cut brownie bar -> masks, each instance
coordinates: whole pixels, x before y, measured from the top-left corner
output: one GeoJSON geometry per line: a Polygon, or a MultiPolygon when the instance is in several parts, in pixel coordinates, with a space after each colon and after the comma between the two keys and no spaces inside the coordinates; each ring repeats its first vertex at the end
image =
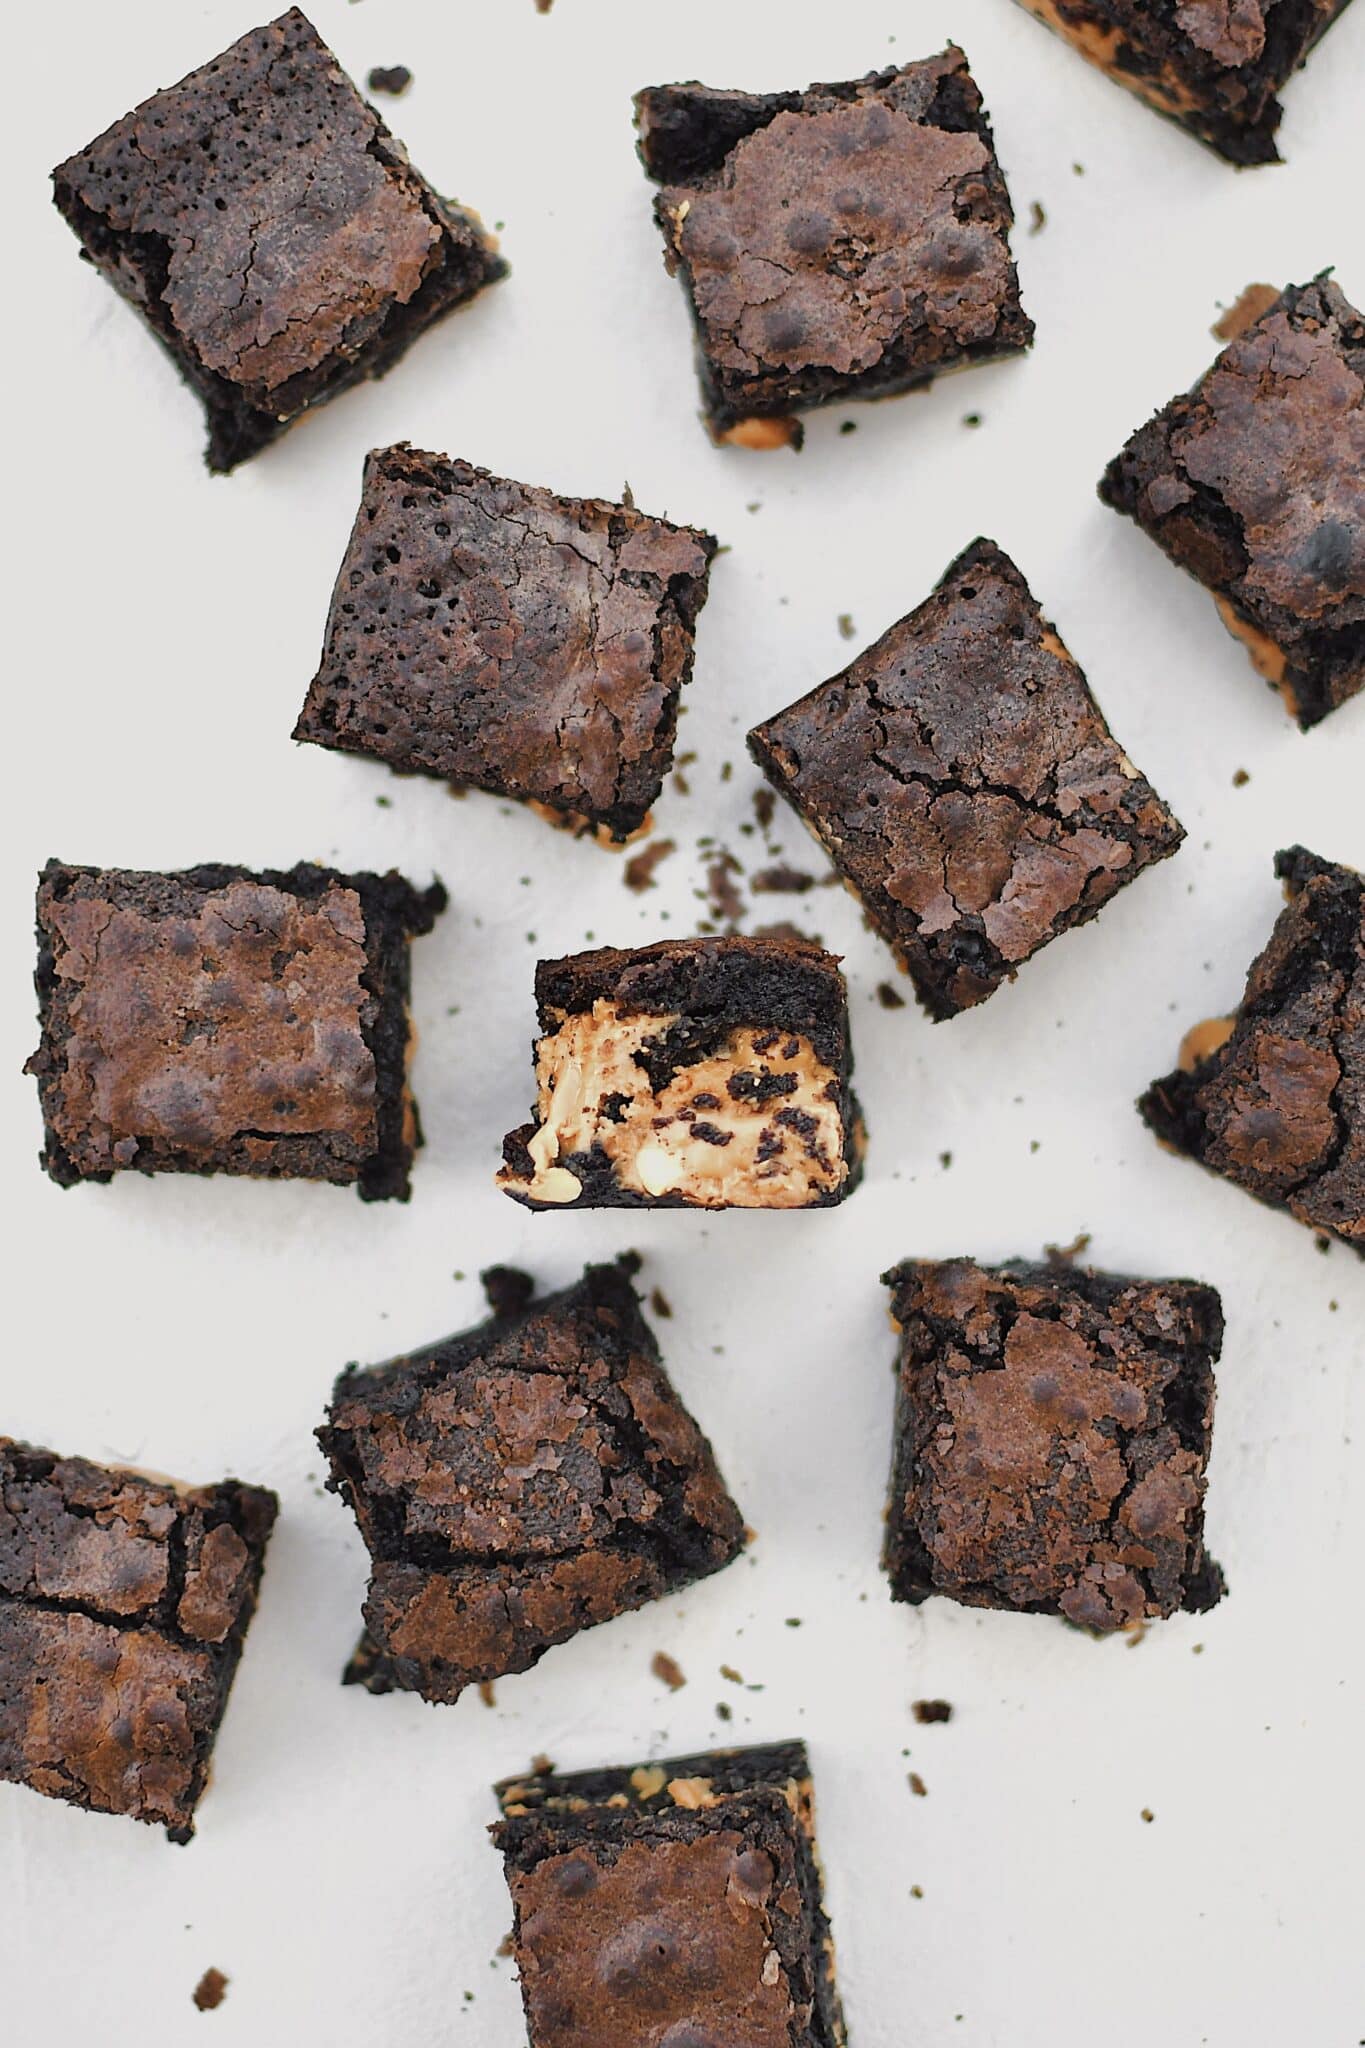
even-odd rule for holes
{"type": "Polygon", "coordinates": [[[680,691],[692,671],[695,628],[717,544],[711,535],[601,501],[568,499],[402,444],[371,453],[366,463],[361,506],[333,596],[321,665],[295,729],[295,738],[380,759],[399,771],[424,773],[545,806],[563,821],[590,825],[611,839],[624,840],[643,825],[672,761],[680,691]]]}
{"type": "Polygon", "coordinates": [[[279,1507],[274,1493],[233,1480],[190,1489],[0,1438],[0,1777],[85,1808],[164,1825],[172,1842],[189,1841],[238,1659],[255,1606],[266,1546],[279,1507]]]}
{"type": "Polygon", "coordinates": [[[1134,519],[1174,561],[1212,592],[1228,630],[1246,643],[1255,667],[1280,691],[1291,714],[1306,731],[1365,686],[1365,321],[1325,274],[1306,287],[1290,287],[1228,346],[1188,395],[1176,398],[1133,436],[1098,486],[1103,501],[1134,519]]]}
{"type": "Polygon", "coordinates": [[[445,202],[426,183],[301,13],[295,9],[247,35],[214,61],[138,107],[53,173],[56,204],[101,272],[140,311],[206,409],[209,469],[226,472],[274,440],[295,417],[360,380],[384,373],[426,327],[506,272],[476,217],[445,202]]]}
{"type": "Polygon", "coordinates": [[[285,873],[211,864],[172,874],[72,867],[52,860],[41,875],[37,898],[41,1043],[25,1069],[38,1079],[47,1140],[41,1163],[59,1184],[108,1179],[120,1169],[310,1178],[356,1185],[363,1199],[407,1198],[409,1169],[420,1134],[407,1082],[409,938],[430,930],[447,897],[439,882],[421,893],[398,875],[346,874],[304,863],[285,873]]]}
{"type": "Polygon", "coordinates": [[[1350,0],[1020,0],[1030,13],[1053,29],[1090,62],[1239,167],[1279,162],[1276,137],[1283,110],[1276,96],[1350,0]]]}
{"type": "Polygon", "coordinates": [[[1153,1083],[1138,1105],[1144,1120],[1162,1141],[1299,1221],[1339,1237],[1365,1256],[1365,877],[1296,847],[1276,856],[1276,868],[1289,896],[1267,946],[1251,967],[1241,1005],[1234,1015],[1199,1025],[1186,1036],[1178,1070],[1153,1083]]]}
{"type": "Polygon", "coordinates": [[[912,980],[924,1008],[938,1021],[986,999],[1046,942],[1090,918],[1129,880],[1179,847],[1184,830],[1112,737],[1085,679],[1010,559],[991,541],[977,540],[951,565],[931,597],[834,678],[748,734],[749,750],[777,789],[794,804],[912,980]]]}
{"type": "Polygon", "coordinates": [[[480,1327],[375,1368],[343,1374],[318,1439],[332,1466],[328,1485],[351,1505],[373,1560],[362,1643],[346,1677],[375,1691],[415,1690],[432,1702],[454,1702],[466,1686],[530,1668],[552,1646],[593,1625],[683,1588],[729,1564],[745,1544],[742,1519],[719,1474],[711,1448],[672,1389],[630,1279],[638,1262],[589,1267],[576,1285],[537,1300],[529,1277],[502,1268],[484,1276],[493,1316],[480,1327]]]}
{"type": "Polygon", "coordinates": [[[859,1178],[864,1141],[859,1109],[852,1093],[847,993],[837,959],[804,939],[731,937],[664,941],[636,951],[605,949],[537,964],[538,1038],[536,1119],[507,1136],[499,1185],[530,1207],[814,1207],[844,1200],[859,1178]]]}
{"type": "Polygon", "coordinates": [[[951,46],[937,56],[853,81],[763,95],[683,84],[647,89],[636,96],[640,154],[647,171],[663,187],[654,202],[670,268],[680,271],[694,312],[706,415],[714,436],[757,448],[800,442],[793,415],[840,397],[875,398],[926,385],[940,372],[1027,348],[1034,329],[1022,310],[1007,234],[1014,217],[980,96],[961,50],[951,46]]]}
{"type": "Polygon", "coordinates": [[[894,1600],[917,1604],[936,1593],[973,1606],[1058,1615],[1100,1632],[1217,1604],[1223,1577],[1204,1549],[1203,1507],[1214,1403],[1213,1364],[1221,1348],[1223,1321],[1218,1293],[1194,1282],[1140,1280],[1064,1266],[984,1266],[966,1260],[906,1261],[884,1275],[901,1335],[891,1492],[883,1560],[894,1600]]]}
{"type": "Polygon", "coordinates": [[[549,1770],[496,1787],[503,1817],[492,1833],[502,1852],[515,1911],[512,1947],[520,1975],[530,2048],[790,2048],[842,2048],[846,2036],[835,1983],[832,1940],[822,1901],[809,1766],[803,1744],[794,1742],[558,1776],[549,1770]]]}

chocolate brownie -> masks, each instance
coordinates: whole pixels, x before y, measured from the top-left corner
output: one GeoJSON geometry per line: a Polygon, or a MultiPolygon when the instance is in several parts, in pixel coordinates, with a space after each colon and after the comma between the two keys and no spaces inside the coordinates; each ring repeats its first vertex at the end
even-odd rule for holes
{"type": "Polygon", "coordinates": [[[491,1831],[503,1855],[515,1912],[512,1949],[520,1975],[530,2048],[788,2048],[842,2048],[846,2038],[834,1977],[833,1944],[822,1900],[810,1773],[804,1744],[792,1742],[563,1775],[545,1771],[496,1787],[504,1819],[491,1831]]]}
{"type": "Polygon", "coordinates": [[[187,1488],[0,1438],[0,1778],[86,1808],[164,1825],[172,1842],[188,1842],[206,1783],[215,1740],[256,1600],[267,1542],[279,1507],[274,1493],[230,1479],[209,1487],[187,1488]]]}
{"type": "Polygon", "coordinates": [[[795,415],[838,398],[877,398],[927,385],[940,372],[1025,349],[1032,340],[1007,239],[1013,212],[980,95],[961,49],[951,46],[934,57],[851,81],[768,95],[713,89],[694,82],[648,89],[635,96],[640,156],[661,189],[654,204],[670,268],[682,275],[694,316],[705,411],[713,437],[756,448],[800,443],[795,415]]]}
{"type": "Polygon", "coordinates": [[[1276,137],[1283,110],[1276,96],[1350,0],[1021,0],[1022,5],[1098,68],[1239,167],[1279,162],[1276,137]]]}
{"type": "Polygon", "coordinates": [[[1247,645],[1254,667],[1280,692],[1290,713],[1306,731],[1365,686],[1365,321],[1325,273],[1307,286],[1289,288],[1228,345],[1189,394],[1175,399],[1139,430],[1108,468],[1098,489],[1104,502],[1131,517],[1177,563],[1211,591],[1227,628],[1247,645]]]}
{"type": "Polygon", "coordinates": [[[966,1260],[907,1261],[885,1274],[901,1336],[891,1493],[883,1560],[894,1600],[917,1604],[937,1593],[971,1606],[1060,1615],[1097,1632],[1215,1605],[1224,1590],[1221,1573],[1204,1549],[1203,1507],[1214,1403],[1213,1365],[1221,1347],[1223,1320],[1218,1293],[1194,1282],[1141,1280],[1063,1266],[982,1266],[966,1260]]]}
{"type": "Polygon", "coordinates": [[[47,1141],[40,1161],[58,1184],[109,1180],[115,1171],[222,1173],[354,1183],[363,1199],[408,1198],[409,1169],[420,1135],[406,1074],[409,1045],[409,938],[430,930],[447,897],[439,882],[421,893],[398,875],[347,874],[303,863],[284,873],[214,864],[170,874],[73,867],[51,860],[41,875],[36,901],[41,1042],[25,1069],[37,1078],[47,1141]]]}
{"type": "Polygon", "coordinates": [[[531,1279],[503,1268],[484,1276],[493,1316],[478,1327],[377,1367],[343,1374],[318,1439],[332,1467],[328,1485],[351,1505],[372,1558],[364,1637],[346,1677],[375,1691],[415,1690],[432,1702],[454,1702],[466,1686],[527,1669],[581,1629],[680,1590],[728,1565],[744,1547],[743,1521],[722,1480],[711,1449],[670,1385],[631,1281],[637,1261],[588,1267],[577,1284],[536,1300],[531,1279]]]}
{"type": "Polygon", "coordinates": [[[1145,1122],[1163,1142],[1318,1231],[1331,1233],[1365,1255],[1365,877],[1296,847],[1277,855],[1275,867],[1289,897],[1267,945],[1250,969],[1241,1005],[1233,1015],[1196,1026],[1186,1037],[1177,1070],[1152,1084],[1138,1105],[1145,1122]]]}
{"type": "Polygon", "coordinates": [[[564,498],[401,444],[371,453],[366,462],[361,505],[332,599],[322,659],[295,730],[294,738],[375,757],[398,771],[424,773],[545,806],[561,821],[592,826],[609,839],[624,840],[643,825],[671,764],[680,692],[691,673],[695,630],[717,544],[711,535],[647,516],[630,506],[564,498]]]}
{"type": "Polygon", "coordinates": [[[1179,847],[1184,830],[1113,738],[1086,681],[1012,561],[991,541],[977,540],[951,565],[930,598],[832,679],[748,734],[749,750],[778,790],[794,804],[907,972],[925,1009],[938,1021],[986,999],[1047,941],[1089,919],[1129,880],[1179,847]]]}
{"type": "Polygon", "coordinates": [[[804,939],[727,936],[661,942],[638,950],[605,949],[537,964],[536,987],[540,1034],[536,1049],[537,1102],[534,1120],[507,1136],[499,1185],[530,1207],[803,1208],[841,1202],[858,1182],[864,1145],[860,1112],[852,1091],[847,992],[837,959],[804,939]]]}
{"type": "Polygon", "coordinates": [[[300,414],[362,379],[383,374],[426,327],[506,273],[477,217],[446,202],[426,183],[299,10],[246,35],[220,57],[139,106],[53,173],[56,203],[100,272],[138,309],[206,408],[209,469],[227,472],[274,440],[300,414]]]}

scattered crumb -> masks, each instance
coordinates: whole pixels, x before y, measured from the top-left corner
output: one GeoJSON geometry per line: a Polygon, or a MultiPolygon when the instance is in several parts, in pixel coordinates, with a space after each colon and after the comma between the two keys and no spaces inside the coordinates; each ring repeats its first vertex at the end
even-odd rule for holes
{"type": "Polygon", "coordinates": [[[654,876],[656,868],[676,850],[676,842],[670,839],[654,839],[625,862],[623,877],[624,885],[636,893],[642,893],[656,886],[654,876]]]}
{"type": "Polygon", "coordinates": [[[1221,312],[1211,329],[1213,336],[1223,342],[1230,342],[1261,317],[1281,295],[1275,286],[1263,283],[1250,283],[1241,293],[1234,303],[1221,312]]]}
{"type": "Polygon", "coordinates": [[[786,864],[778,864],[757,871],[750,877],[749,886],[753,893],[804,893],[815,886],[815,876],[786,864]]]}
{"type": "Polygon", "coordinates": [[[1315,1246],[1320,1254],[1327,1255],[1331,1252],[1332,1247],[1331,1238],[1324,1233],[1318,1232],[1315,1236],[1315,1246]]]}
{"type": "Polygon", "coordinates": [[[412,81],[412,72],[405,66],[400,65],[391,67],[375,67],[368,72],[367,85],[370,91],[397,97],[404,95],[412,81]]]}
{"type": "Polygon", "coordinates": [[[550,11],[553,4],[553,0],[535,0],[536,10],[543,15],[547,15],[550,11]]]}
{"type": "Polygon", "coordinates": [[[1148,1624],[1143,1621],[1136,1621],[1126,1625],[1123,1631],[1129,1648],[1137,1647],[1145,1638],[1148,1632],[1148,1624]]]}
{"type": "Polygon", "coordinates": [[[949,1150],[945,1150],[940,1153],[939,1158],[940,1165],[943,1170],[947,1170],[951,1168],[953,1161],[953,1153],[949,1150]]]}
{"type": "Polygon", "coordinates": [[[803,1625],[802,1618],[798,1617],[787,1617],[785,1624],[789,1629],[794,1629],[799,1628],[803,1625]]]}
{"type": "Polygon", "coordinates": [[[1030,224],[1028,232],[1031,236],[1035,236],[1041,232],[1046,224],[1047,217],[1043,205],[1038,200],[1032,200],[1030,204],[1030,224]]]}
{"type": "Polygon", "coordinates": [[[1090,1232],[1081,1231],[1066,1247],[1049,1243],[1044,1246],[1048,1266],[1055,1268],[1070,1267],[1088,1248],[1091,1242],[1090,1232]]]}
{"type": "Polygon", "coordinates": [[[1085,176],[1085,166],[1079,162],[1073,162],[1072,167],[1073,173],[1078,176],[1085,176]]]}
{"type": "Polygon", "coordinates": [[[554,1770],[553,1761],[545,1753],[539,1753],[532,1758],[531,1767],[532,1774],[537,1776],[552,1775],[554,1770]]]}
{"type": "Polygon", "coordinates": [[[521,1269],[504,1266],[494,1266],[481,1273],[480,1278],[491,1313],[496,1317],[510,1317],[518,1314],[528,1307],[534,1295],[535,1281],[521,1269]]]}
{"type": "Polygon", "coordinates": [[[205,1971],[192,1995],[192,2002],[199,2011],[210,2011],[220,2006],[225,1997],[229,1978],[217,1968],[211,1967],[205,1971]]]}
{"type": "Polygon", "coordinates": [[[843,435],[851,434],[857,431],[858,423],[854,420],[849,419],[840,422],[839,432],[843,435]]]}
{"type": "Polygon", "coordinates": [[[839,633],[844,639],[849,640],[855,637],[856,629],[854,620],[851,614],[845,612],[838,615],[837,622],[839,633]]]}
{"type": "Polygon", "coordinates": [[[671,1318],[673,1314],[671,1304],[660,1287],[656,1286],[651,1290],[650,1305],[655,1315],[665,1319],[671,1318]]]}
{"type": "Polygon", "coordinates": [[[636,503],[632,487],[627,479],[623,483],[620,502],[627,509],[636,509],[636,503]]]}
{"type": "Polygon", "coordinates": [[[728,759],[722,763],[719,780],[723,783],[727,783],[731,781],[733,773],[733,763],[728,759]]]}
{"type": "Polygon", "coordinates": [[[817,935],[806,933],[789,920],[779,920],[774,922],[762,924],[754,927],[752,935],[756,937],[779,939],[787,942],[794,941],[820,944],[824,943],[817,935]]]}
{"type": "Polygon", "coordinates": [[[727,1723],[733,1719],[733,1711],[730,1705],[724,1701],[717,1701],[714,1710],[718,1718],[727,1723]]]}
{"type": "Polygon", "coordinates": [[[762,505],[761,501],[753,501],[746,504],[746,511],[752,514],[756,514],[762,509],[762,505]]]}
{"type": "Polygon", "coordinates": [[[775,793],[770,787],[762,786],[753,793],[753,806],[759,825],[766,831],[771,824],[775,813],[776,799],[775,793]]]}
{"type": "Polygon", "coordinates": [[[924,1895],[922,1887],[917,1884],[910,1886],[910,1896],[915,1899],[922,1899],[924,1895]]]}
{"type": "Polygon", "coordinates": [[[485,1707],[492,1709],[496,1704],[496,1698],[494,1685],[490,1680],[479,1681],[477,1688],[479,1696],[485,1707]]]}
{"type": "Polygon", "coordinates": [[[511,1958],[515,1952],[515,1941],[513,1932],[509,1930],[497,1947],[495,1954],[499,1958],[511,1958]]]}
{"type": "Polygon", "coordinates": [[[377,795],[375,799],[376,806],[383,808],[392,808],[392,799],[384,795],[377,795]]]}
{"type": "Polygon", "coordinates": [[[1141,1811],[1140,1817],[1144,1823],[1151,1823],[1154,1819],[1154,1812],[1149,1808],[1144,1807],[1141,1811]]]}
{"type": "Polygon", "coordinates": [[[906,1007],[905,999],[890,982],[883,981],[877,986],[876,995],[881,1007],[887,1010],[896,1010],[906,1007]]]}
{"type": "Polygon", "coordinates": [[[1250,773],[1243,768],[1239,768],[1234,773],[1232,779],[1232,785],[1237,788],[1245,787],[1251,780],[1250,773]]]}
{"type": "Polygon", "coordinates": [[[1204,1645],[1201,1643],[1196,1643],[1192,1648],[1192,1654],[1197,1655],[1202,1655],[1204,1651],[1204,1645]]]}
{"type": "Polygon", "coordinates": [[[741,1674],[733,1667],[727,1664],[723,1664],[719,1667],[720,1675],[730,1683],[743,1686],[744,1682],[741,1674]]]}
{"type": "Polygon", "coordinates": [[[713,914],[721,920],[734,926],[745,914],[744,899],[733,878],[743,872],[737,860],[728,851],[722,850],[706,869],[706,886],[713,914]]]}
{"type": "Polygon", "coordinates": [[[911,1709],[914,1720],[921,1725],[940,1723],[946,1723],[951,1720],[954,1711],[951,1703],[941,1699],[930,1700],[920,1699],[912,1702],[911,1709]]]}
{"type": "Polygon", "coordinates": [[[969,428],[978,428],[982,423],[983,416],[979,413],[974,412],[963,415],[962,424],[969,428]]]}
{"type": "Polygon", "coordinates": [[[1041,1141],[1032,1138],[1029,1142],[1029,1149],[1031,1154],[1035,1154],[1041,1149],[1041,1141]]]}
{"type": "Polygon", "coordinates": [[[672,1691],[681,1690],[687,1683],[684,1673],[676,1660],[663,1651],[658,1651],[652,1658],[650,1667],[652,1674],[672,1691]]]}
{"type": "Polygon", "coordinates": [[[917,1772],[912,1771],[908,1775],[908,1781],[911,1792],[918,1797],[927,1797],[927,1788],[923,1779],[917,1772]]]}

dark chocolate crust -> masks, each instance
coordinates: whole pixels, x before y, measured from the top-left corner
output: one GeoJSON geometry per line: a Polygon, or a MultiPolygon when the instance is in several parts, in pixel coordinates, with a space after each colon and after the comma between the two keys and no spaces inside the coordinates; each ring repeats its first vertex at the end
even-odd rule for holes
{"type": "Polygon", "coordinates": [[[530,1668],[550,1648],[586,1627],[682,1589],[730,1564],[744,1546],[743,1519],[725,1488],[710,1448],[666,1376],[631,1280],[636,1261],[589,1267],[575,1285],[537,1300],[529,1277],[498,1268],[484,1278],[494,1315],[479,1327],[378,1367],[342,1374],[318,1439],[332,1467],[328,1485],[352,1507],[373,1561],[363,1641],[346,1677],[373,1690],[413,1689],[432,1702],[454,1702],[466,1686],[530,1668]]]}
{"type": "Polygon", "coordinates": [[[680,272],[692,307],[706,415],[718,439],[746,420],[786,418],[839,397],[877,398],[923,386],[944,370],[1022,350],[1032,339],[1007,241],[1013,212],[979,94],[962,52],[952,45],[938,56],[855,80],[766,95],[717,90],[695,83],[649,88],[635,96],[640,156],[661,189],[654,203],[670,266],[680,272]]]}
{"type": "Polygon", "coordinates": [[[476,217],[444,201],[429,187],[299,10],[247,34],[217,59],[139,106],[53,173],[55,201],[89,258],[144,317],[206,409],[209,469],[224,473],[268,445],[299,415],[362,379],[383,374],[425,328],[507,272],[476,217]]]}
{"type": "Polygon", "coordinates": [[[375,757],[400,772],[416,772],[538,803],[621,841],[641,827],[671,765],[680,694],[692,671],[695,629],[717,544],[713,536],[607,502],[564,498],[401,443],[367,457],[361,505],[332,598],[322,658],[293,737],[375,757]]]}
{"type": "Polygon", "coordinates": [[[174,1843],[190,1840],[216,1737],[256,1600],[266,1546],[279,1508],[275,1494],[234,1480],[190,1489],[0,1438],[0,1778],[95,1811],[117,1813],[164,1827],[174,1843]]]}
{"type": "Polygon", "coordinates": [[[1270,1205],[1365,1252],[1365,877],[1296,847],[1277,854],[1275,868],[1289,895],[1268,944],[1249,970],[1243,1001],[1214,1050],[1152,1084],[1137,1105],[1146,1124],[1162,1141],[1270,1205]]]}
{"type": "Polygon", "coordinates": [[[962,1260],[905,1262],[885,1274],[901,1336],[890,1503],[883,1559],[894,1599],[916,1604],[937,1593],[972,1606],[1052,1614],[1101,1632],[1216,1604],[1224,1589],[1222,1574],[1204,1550],[1203,1506],[1214,1402],[1213,1364],[1220,1352],[1224,1320],[1216,1291],[1194,1282],[1141,1280],[1080,1269],[1009,1264],[991,1268],[962,1260]]]}
{"type": "Polygon", "coordinates": [[[814,833],[911,980],[928,1014],[940,1021],[984,1000],[1050,939],[1092,918],[1127,881],[1180,846],[1184,829],[1115,742],[1078,666],[1042,612],[1016,566],[993,542],[978,539],[950,566],[931,597],[835,677],[748,734],[750,754],[814,833]]]}
{"type": "Polygon", "coordinates": [[[350,874],[302,863],[288,872],[211,864],[172,874],[73,867],[51,860],[40,877],[36,901],[41,1042],[25,1068],[38,1082],[47,1140],[40,1162],[59,1185],[108,1180],[119,1170],[309,1178],[356,1185],[362,1199],[408,1198],[412,1155],[420,1138],[406,1080],[411,937],[430,930],[447,897],[439,882],[420,892],[399,875],[350,874]]]}
{"type": "Polygon", "coordinates": [[[502,1853],[515,1910],[513,1950],[520,1972],[530,2048],[660,2048],[844,2048],[845,2030],[834,1978],[832,1939],[821,1896],[809,1766],[803,1744],[794,1742],[558,1776],[548,1771],[497,1786],[503,1820],[491,1831],[502,1853]]]}
{"type": "Polygon", "coordinates": [[[1103,501],[1133,519],[1175,561],[1214,594],[1232,631],[1247,639],[1255,665],[1279,691],[1302,729],[1309,729],[1365,686],[1365,321],[1325,273],[1307,286],[1286,288],[1276,303],[1234,338],[1189,394],[1175,399],[1134,435],[1106,471],[1098,490],[1103,501]]]}

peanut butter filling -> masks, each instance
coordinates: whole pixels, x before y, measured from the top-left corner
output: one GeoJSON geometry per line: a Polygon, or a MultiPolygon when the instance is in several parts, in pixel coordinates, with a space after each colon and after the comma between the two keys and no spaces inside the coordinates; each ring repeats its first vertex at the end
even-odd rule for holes
{"type": "Polygon", "coordinates": [[[1284,650],[1270,638],[1246,621],[1226,598],[1215,594],[1215,602],[1226,629],[1246,646],[1253,666],[1262,676],[1276,687],[1290,713],[1297,718],[1299,711],[1297,695],[1287,676],[1288,661],[1284,650]]]}
{"type": "Polygon", "coordinates": [[[1236,1026],[1236,1017],[1220,1017],[1202,1021],[1187,1032],[1181,1042],[1178,1058],[1179,1071],[1192,1073],[1219,1050],[1230,1039],[1236,1026]]]}

